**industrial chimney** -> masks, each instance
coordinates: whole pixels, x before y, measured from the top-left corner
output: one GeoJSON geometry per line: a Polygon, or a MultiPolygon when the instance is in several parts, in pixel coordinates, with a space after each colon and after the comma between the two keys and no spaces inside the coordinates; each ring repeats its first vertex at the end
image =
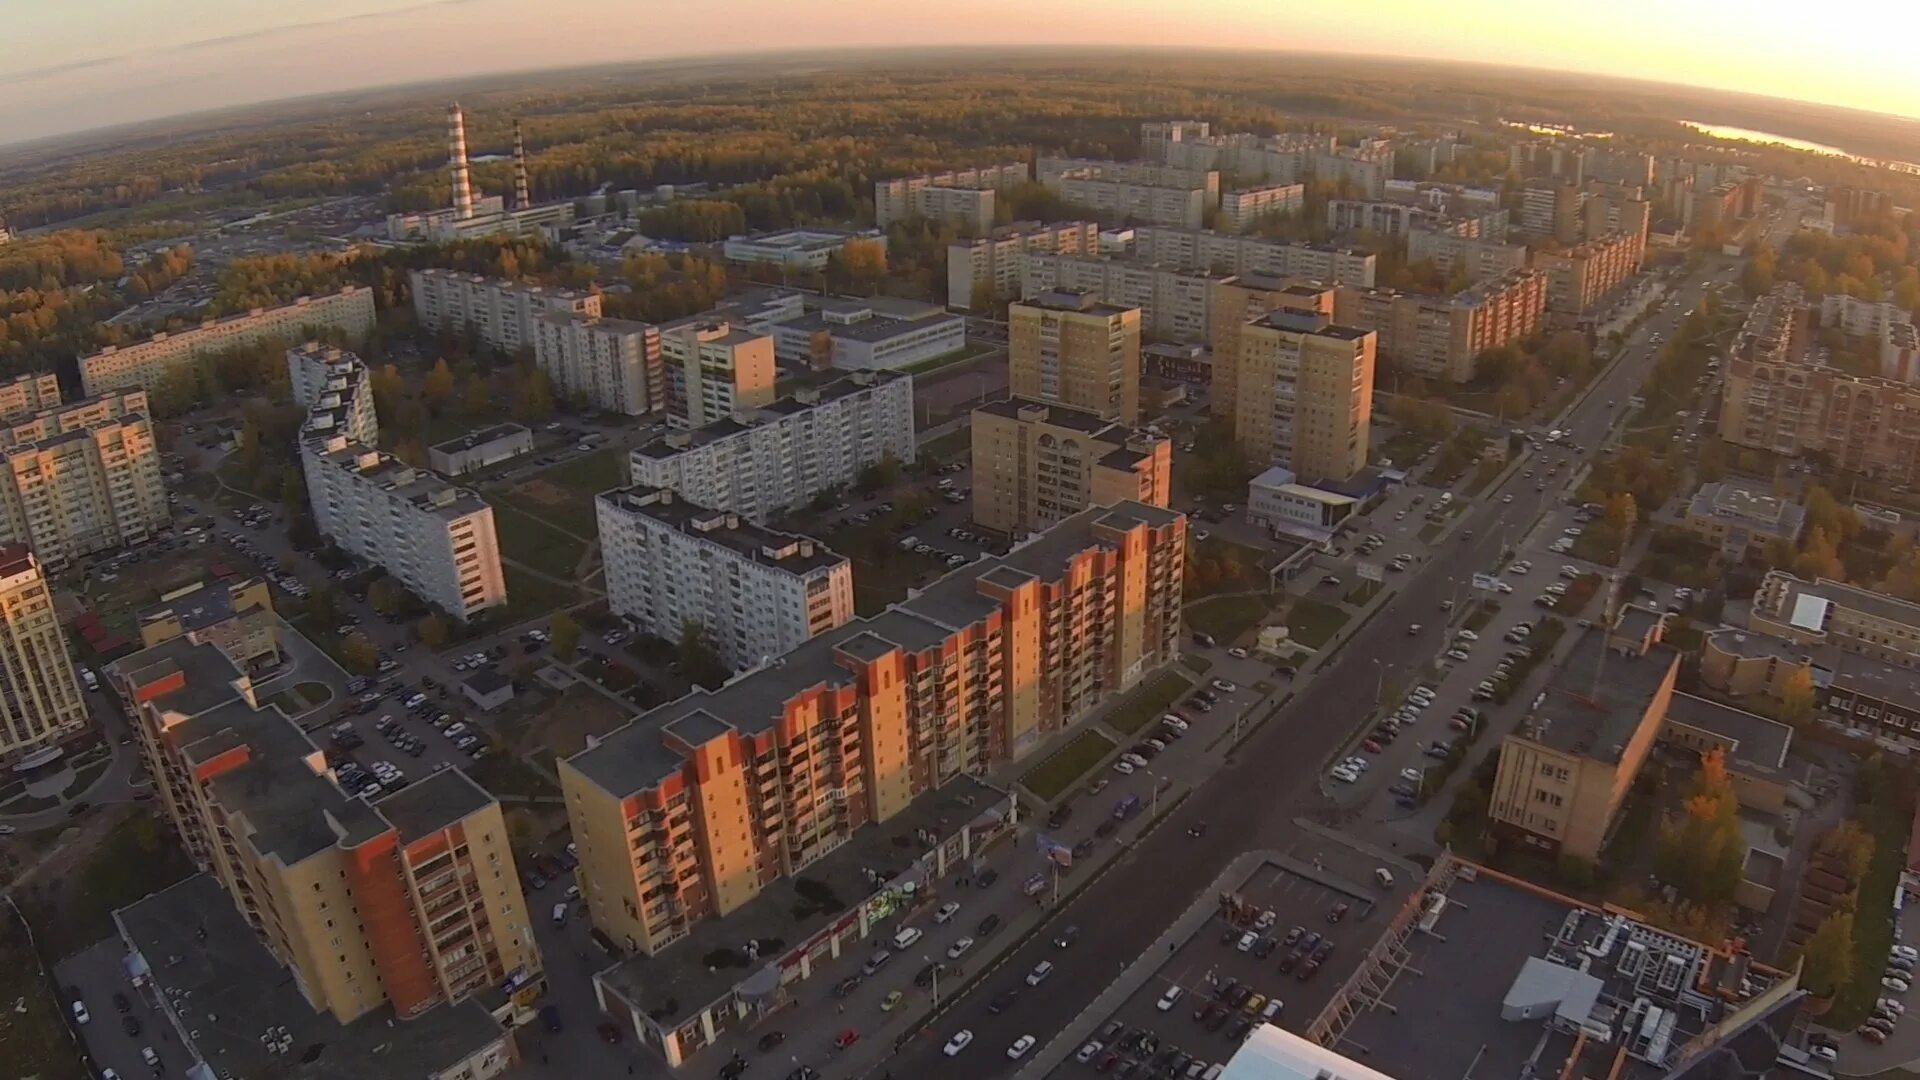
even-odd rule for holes
{"type": "Polygon", "coordinates": [[[456,101],[450,108],[448,141],[449,155],[449,167],[451,172],[453,204],[456,220],[470,220],[474,215],[462,110],[456,101]]]}
{"type": "Polygon", "coordinates": [[[514,205],[516,209],[524,209],[531,204],[528,173],[521,121],[516,117],[514,124],[513,158],[514,164],[514,205]]]}

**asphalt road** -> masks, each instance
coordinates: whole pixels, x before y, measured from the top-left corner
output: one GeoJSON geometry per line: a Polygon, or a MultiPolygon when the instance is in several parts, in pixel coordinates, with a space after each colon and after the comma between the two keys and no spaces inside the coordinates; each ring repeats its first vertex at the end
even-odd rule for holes
{"type": "MultiPolygon", "coordinates": [[[[1006,1050],[1021,1034],[1034,1034],[1043,1045],[1111,983],[1125,958],[1138,956],[1238,854],[1284,835],[1315,787],[1315,773],[1367,718],[1379,665],[1391,675],[1407,662],[1406,623],[1430,619],[1465,568],[1491,566],[1503,540],[1517,542],[1521,531],[1558,493],[1557,487],[1543,493],[1516,473],[1499,488],[1490,489],[1435,555],[1401,583],[1401,591],[1346,644],[1335,661],[1305,684],[1275,719],[1262,727],[1223,768],[1159,829],[1139,840],[1134,850],[1055,914],[1054,922],[1079,924],[1093,946],[1058,967],[1045,993],[1000,1016],[990,1015],[978,988],[962,996],[923,1036],[872,1074],[930,1080],[1009,1076],[1021,1065],[1006,1058],[1006,1050]],[[946,1038],[963,1027],[974,1031],[972,1046],[952,1059],[941,1054],[946,1038]],[[1188,836],[1185,826],[1201,819],[1210,825],[1202,841],[1188,836]],[[1506,492],[1516,497],[1510,505],[1499,500],[1506,492]]],[[[1625,356],[1607,370],[1563,426],[1586,459],[1596,455],[1629,398],[1650,372],[1656,350],[1646,342],[1650,330],[1669,335],[1730,261],[1714,259],[1630,339],[1625,356]]],[[[1000,961],[1014,971],[1029,969],[1041,959],[1059,959],[1042,934],[1000,961]]]]}

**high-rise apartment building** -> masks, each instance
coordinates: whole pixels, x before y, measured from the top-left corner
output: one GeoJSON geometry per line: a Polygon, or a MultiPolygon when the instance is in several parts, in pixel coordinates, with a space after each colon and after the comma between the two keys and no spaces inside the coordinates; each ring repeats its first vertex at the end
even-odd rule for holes
{"type": "Polygon", "coordinates": [[[1016,397],[974,409],[971,423],[972,519],[981,526],[1014,536],[1043,531],[1090,507],[1132,501],[1163,507],[1170,503],[1171,439],[1158,432],[1127,427],[1085,411],[1016,397]]]}
{"type": "Polygon", "coordinates": [[[373,329],[376,313],[371,289],[349,285],[333,295],[300,298],[293,303],[273,308],[256,308],[244,314],[206,321],[198,327],[170,333],[162,332],[145,341],[122,346],[111,346],[77,360],[85,394],[93,397],[116,389],[157,386],[167,374],[201,357],[270,340],[288,343],[306,340],[315,330],[335,330],[360,338],[373,329]]]}
{"type": "Polygon", "coordinates": [[[660,333],[663,362],[678,369],[680,376],[674,383],[684,395],[681,410],[668,418],[674,423],[696,428],[726,420],[738,411],[762,407],[774,401],[776,374],[776,345],[773,336],[737,326],[727,320],[700,315],[661,326],[660,333]]]}
{"type": "Polygon", "coordinates": [[[1209,136],[1210,124],[1205,121],[1191,120],[1143,121],[1141,128],[1142,156],[1150,162],[1168,163],[1170,144],[1192,142],[1205,139],[1209,136]]]}
{"type": "Polygon", "coordinates": [[[1212,357],[1210,373],[1210,413],[1233,427],[1239,423],[1241,337],[1246,327],[1253,321],[1277,309],[1333,317],[1334,294],[1332,288],[1263,274],[1243,273],[1214,282],[1210,304],[1211,324],[1208,340],[1212,357]]]}
{"type": "Polygon", "coordinates": [[[1093,291],[1049,290],[1009,308],[1009,381],[1013,396],[1069,406],[1109,420],[1132,424],[1139,415],[1141,310],[1103,303],[1093,291]]]}
{"type": "Polygon", "coordinates": [[[713,691],[700,691],[653,710],[558,764],[579,861],[579,884],[594,928],[633,951],[656,955],[703,921],[727,916],[782,878],[798,875],[864,828],[893,820],[945,784],[1027,756],[1179,654],[1185,517],[1163,508],[1126,503],[1087,509],[1003,557],[984,559],[951,573],[880,615],[852,621],[713,691]]]}
{"type": "Polygon", "coordinates": [[[1548,310],[1558,324],[1577,325],[1594,317],[1618,289],[1640,268],[1645,253],[1645,240],[1640,234],[1615,233],[1581,243],[1562,251],[1533,251],[1532,266],[1548,276],[1548,310]]]}
{"type": "Polygon", "coordinates": [[[915,453],[912,377],[904,372],[856,372],[841,380],[777,400],[766,407],[701,428],[675,433],[633,451],[628,465],[632,484],[673,489],[690,502],[717,510],[732,510],[760,524],[776,515],[802,507],[820,491],[853,486],[862,470],[890,456],[904,465],[912,463],[915,453]]]}
{"type": "Polygon", "coordinates": [[[1528,249],[1523,245],[1505,243],[1497,239],[1472,238],[1449,232],[1415,229],[1408,236],[1408,262],[1430,262],[1441,274],[1463,273],[1469,281],[1477,282],[1524,268],[1528,265],[1528,249]]]}
{"type": "Polygon", "coordinates": [[[1547,298],[1547,276],[1538,270],[1517,269],[1449,296],[1343,286],[1335,290],[1333,319],[1342,324],[1378,332],[1379,358],[1403,372],[1460,383],[1473,380],[1478,358],[1486,350],[1523,339],[1538,331],[1544,323],[1547,298]]]}
{"type": "Polygon", "coordinates": [[[1257,220],[1270,215],[1301,212],[1305,205],[1305,184],[1285,185],[1274,185],[1226,191],[1222,195],[1218,221],[1219,229],[1237,234],[1251,229],[1257,220]]]}
{"type": "Polygon", "coordinates": [[[1117,221],[1201,228],[1207,213],[1220,203],[1219,173],[1161,165],[1042,157],[1037,168],[1040,181],[1063,200],[1117,221]]]}
{"type": "Polygon", "coordinates": [[[594,408],[622,415],[639,416],[665,409],[667,395],[660,330],[649,323],[584,315],[568,312],[551,312],[540,317],[535,324],[534,352],[536,362],[552,381],[556,395],[564,399],[583,401],[594,408]]]}
{"type": "Polygon", "coordinates": [[[1241,329],[1237,376],[1235,436],[1256,468],[1280,464],[1306,483],[1345,481],[1367,465],[1377,339],[1375,332],[1336,324],[1323,315],[1277,310],[1251,322],[1241,329]]]}
{"type": "Polygon", "coordinates": [[[642,632],[677,642],[688,623],[700,626],[723,660],[735,670],[757,666],[787,653],[813,637],[844,625],[855,616],[851,562],[811,538],[768,530],[744,520],[737,512],[714,510],[686,501],[670,489],[636,486],[611,490],[596,497],[596,510],[610,609],[642,632]]]}
{"type": "Polygon", "coordinates": [[[1204,270],[1181,270],[1136,259],[1036,254],[1023,255],[1022,297],[1032,298],[1048,292],[1087,292],[1109,305],[1140,310],[1141,334],[1155,339],[1178,342],[1205,341],[1211,325],[1211,296],[1215,283],[1227,276],[1204,270]]]}
{"type": "Polygon", "coordinates": [[[1334,153],[1334,135],[1297,132],[1289,132],[1273,136],[1260,136],[1249,133],[1190,135],[1154,148],[1162,153],[1165,164],[1190,169],[1219,171],[1243,183],[1259,182],[1289,184],[1315,179],[1315,166],[1318,155],[1334,153]]]}
{"type": "Polygon", "coordinates": [[[0,694],[0,765],[11,765],[83,732],[89,716],[68,651],[67,644],[40,561],[23,543],[0,544],[0,678],[7,692],[0,694]]]}
{"type": "Polygon", "coordinates": [[[948,247],[948,307],[965,310],[984,309],[990,297],[1002,303],[1019,298],[1024,266],[1022,256],[1031,253],[1097,256],[1099,225],[1089,220],[1048,224],[1036,222],[1016,222],[968,240],[959,241],[948,247]]]}
{"type": "Polygon", "coordinates": [[[109,682],[120,697],[159,802],[197,865],[209,872],[313,1008],[346,1023],[389,1006],[402,1022],[445,1004],[486,999],[499,987],[538,981],[541,963],[499,803],[457,768],[424,775],[396,792],[355,795],[345,788],[323,749],[276,707],[260,707],[251,680],[213,643],[188,634],[123,658],[109,668],[109,682]]]}
{"type": "Polygon", "coordinates": [[[1254,274],[1308,278],[1326,282],[1371,285],[1375,283],[1376,259],[1372,253],[1321,245],[1280,242],[1251,236],[1143,225],[1134,229],[1133,258],[1140,262],[1188,270],[1227,274],[1254,274]]]}
{"type": "Polygon", "coordinates": [[[289,349],[286,355],[290,376],[292,403],[309,411],[302,430],[309,435],[342,435],[352,441],[369,445],[377,444],[379,431],[376,411],[365,366],[355,354],[329,345],[310,342],[289,349]]]}
{"type": "Polygon", "coordinates": [[[85,555],[142,542],[169,524],[170,514],[145,391],[109,392],[73,403],[57,404],[0,423],[0,543],[21,543],[31,547],[39,561],[56,570],[85,555]]]}
{"type": "Polygon", "coordinates": [[[535,348],[538,321],[546,314],[561,312],[599,317],[602,305],[599,294],[568,290],[435,268],[410,270],[409,277],[416,316],[422,328],[434,332],[473,333],[482,343],[506,353],[535,348]]]}
{"type": "Polygon", "coordinates": [[[1588,194],[1575,182],[1537,182],[1528,185],[1522,192],[1519,219],[1520,228],[1531,238],[1565,245],[1576,243],[1585,235],[1585,205],[1588,194]]]}
{"type": "Polygon", "coordinates": [[[60,405],[62,399],[57,378],[53,373],[26,373],[0,382],[0,421],[60,405]]]}
{"type": "Polygon", "coordinates": [[[995,210],[995,192],[1017,187],[1032,180],[1031,168],[1024,161],[874,182],[875,221],[881,229],[894,222],[916,217],[949,222],[974,235],[984,235],[993,225],[995,210]]]}
{"type": "Polygon", "coordinates": [[[1350,199],[1331,199],[1326,202],[1328,227],[1337,234],[1369,232],[1391,239],[1406,236],[1418,228],[1436,223],[1442,218],[1436,211],[1407,203],[1350,199]]]}

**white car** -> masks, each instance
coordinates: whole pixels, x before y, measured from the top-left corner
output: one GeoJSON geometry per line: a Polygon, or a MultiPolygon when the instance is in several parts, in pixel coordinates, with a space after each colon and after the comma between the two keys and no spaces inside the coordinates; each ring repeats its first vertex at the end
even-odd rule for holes
{"type": "Polygon", "coordinates": [[[1092,1040],[1081,1047],[1075,1056],[1077,1062],[1084,1064],[1091,1061],[1104,1047],[1103,1043],[1098,1040],[1092,1040]]]}
{"type": "Polygon", "coordinates": [[[1023,1058],[1033,1047],[1036,1043],[1035,1037],[1031,1035],[1022,1035],[1007,1049],[1007,1058],[1015,1060],[1023,1058]]]}
{"type": "Polygon", "coordinates": [[[1462,629],[1456,633],[1455,638],[1469,642],[1477,642],[1479,635],[1474,631],[1467,629],[1462,629]]]}
{"type": "Polygon", "coordinates": [[[1897,994],[1906,994],[1910,988],[1910,984],[1905,980],[1889,975],[1881,979],[1881,984],[1884,988],[1897,994]]]}
{"type": "Polygon", "coordinates": [[[1896,944],[1890,947],[1890,953],[1903,956],[1912,959],[1920,960],[1920,949],[1917,949],[1913,946],[1902,944],[1896,944]]]}
{"type": "Polygon", "coordinates": [[[1237,952],[1250,952],[1253,947],[1258,941],[1260,935],[1254,932],[1249,931],[1241,936],[1236,945],[1237,952]]]}
{"type": "Polygon", "coordinates": [[[1163,994],[1156,1003],[1157,1010],[1164,1012],[1170,1011],[1184,993],[1179,986],[1171,986],[1163,994]]]}
{"type": "Polygon", "coordinates": [[[961,937],[950,946],[946,954],[951,959],[958,960],[972,948],[976,941],[971,937],[961,937]]]}
{"type": "Polygon", "coordinates": [[[956,1056],[970,1045],[974,1037],[973,1033],[967,1029],[962,1029],[954,1034],[945,1045],[944,1050],[945,1056],[952,1057],[956,1056]]]}
{"type": "Polygon", "coordinates": [[[1359,773],[1343,764],[1332,769],[1329,774],[1332,779],[1349,784],[1356,782],[1359,778],[1359,773]]]}
{"type": "Polygon", "coordinates": [[[72,1004],[72,1012],[76,1022],[83,1025],[90,1022],[90,1015],[84,1003],[79,1000],[75,1000],[72,1004]]]}
{"type": "Polygon", "coordinates": [[[1144,768],[1148,764],[1146,759],[1137,754],[1128,751],[1121,756],[1120,760],[1137,768],[1144,768]]]}
{"type": "Polygon", "coordinates": [[[1464,650],[1456,648],[1448,651],[1445,655],[1449,658],[1456,661],[1467,661],[1471,655],[1464,650]]]}
{"type": "Polygon", "coordinates": [[[1514,496],[1510,494],[1503,495],[1501,500],[1503,504],[1511,504],[1514,500],[1514,496]]]}
{"type": "Polygon", "coordinates": [[[1122,775],[1132,775],[1135,771],[1135,767],[1129,762],[1125,760],[1118,760],[1114,762],[1113,769],[1122,775]]]}
{"type": "Polygon", "coordinates": [[[1248,650],[1242,647],[1236,647],[1228,649],[1229,656],[1239,659],[1246,659],[1249,655],[1248,650]]]}
{"type": "Polygon", "coordinates": [[[1227,680],[1221,679],[1214,679],[1211,684],[1212,688],[1219,693],[1228,694],[1236,692],[1237,686],[1233,683],[1227,680]]]}
{"type": "Polygon", "coordinates": [[[1163,724],[1180,732],[1187,732],[1190,728],[1188,722],[1177,716],[1172,715],[1163,716],[1163,724]]]}
{"type": "Polygon", "coordinates": [[[1424,774],[1421,769],[1414,767],[1408,767],[1402,769],[1399,774],[1400,779],[1417,784],[1421,782],[1424,774]]]}
{"type": "Polygon", "coordinates": [[[937,910],[933,920],[938,924],[943,924],[951,920],[960,910],[960,904],[956,902],[949,902],[937,910]]]}

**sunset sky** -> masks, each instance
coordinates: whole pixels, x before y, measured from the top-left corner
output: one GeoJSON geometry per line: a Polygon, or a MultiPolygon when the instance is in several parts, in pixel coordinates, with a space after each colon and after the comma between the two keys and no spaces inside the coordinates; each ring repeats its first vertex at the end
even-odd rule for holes
{"type": "Polygon", "coordinates": [[[446,77],[664,57],[794,48],[945,44],[1026,45],[1053,42],[1290,49],[1439,57],[1611,74],[1747,91],[1920,117],[1920,81],[1912,55],[1920,30],[1920,4],[1887,0],[1830,0],[1817,4],[1771,0],[1583,0],[1389,0],[1336,4],[1295,4],[1277,0],[972,0],[955,4],[903,4],[893,0],[606,0],[583,6],[516,0],[326,0],[322,3],[261,0],[0,0],[0,144],[117,123],[286,97],[446,77]]]}

